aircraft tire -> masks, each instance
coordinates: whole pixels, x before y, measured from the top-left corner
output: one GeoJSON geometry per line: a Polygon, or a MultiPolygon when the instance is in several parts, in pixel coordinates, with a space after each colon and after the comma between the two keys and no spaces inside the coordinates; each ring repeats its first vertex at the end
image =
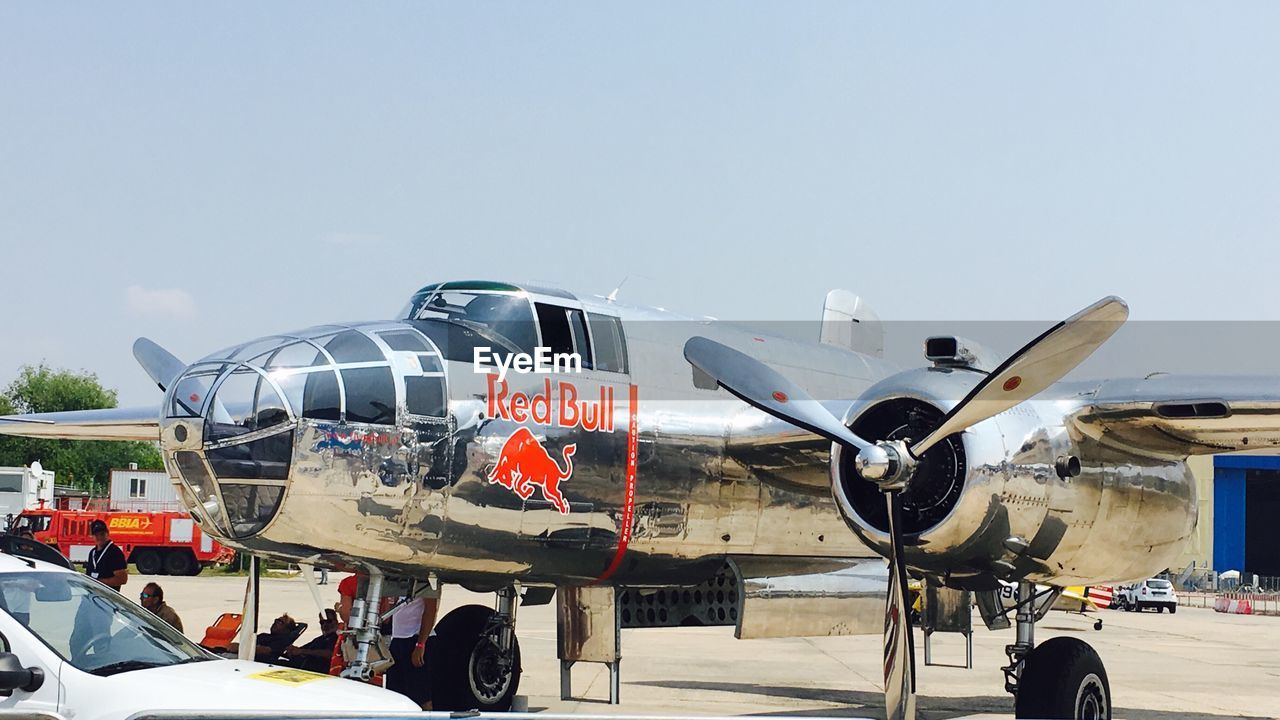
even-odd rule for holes
{"type": "Polygon", "coordinates": [[[156,550],[146,548],[135,551],[132,555],[131,559],[140,575],[154,575],[161,574],[163,570],[163,561],[159,554],[156,550]]]}
{"type": "Polygon", "coordinates": [[[1019,680],[1015,708],[1015,718],[1038,718],[1046,720],[1111,720],[1111,698],[1107,676],[1101,659],[1087,643],[1072,637],[1055,637],[1037,646],[1027,657],[1019,680]]]}
{"type": "Polygon", "coordinates": [[[519,685],[521,671],[518,641],[513,640],[514,650],[511,669],[504,674],[500,670],[501,654],[491,636],[484,633],[497,613],[491,608],[478,605],[466,605],[453,610],[438,622],[427,646],[427,659],[432,690],[432,706],[434,711],[463,711],[500,712],[509,710],[519,685]]]}
{"type": "Polygon", "coordinates": [[[184,576],[189,574],[192,564],[197,564],[190,551],[184,550],[172,550],[165,554],[163,561],[164,570],[166,574],[176,576],[184,576]]]}

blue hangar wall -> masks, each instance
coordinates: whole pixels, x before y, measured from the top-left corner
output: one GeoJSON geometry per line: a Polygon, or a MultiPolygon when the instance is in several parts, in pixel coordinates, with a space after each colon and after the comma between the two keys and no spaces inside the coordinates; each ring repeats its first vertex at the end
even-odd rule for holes
{"type": "Polygon", "coordinates": [[[1218,572],[1241,570],[1265,576],[1280,576],[1280,456],[1229,455],[1214,457],[1213,506],[1213,568],[1218,572]]]}

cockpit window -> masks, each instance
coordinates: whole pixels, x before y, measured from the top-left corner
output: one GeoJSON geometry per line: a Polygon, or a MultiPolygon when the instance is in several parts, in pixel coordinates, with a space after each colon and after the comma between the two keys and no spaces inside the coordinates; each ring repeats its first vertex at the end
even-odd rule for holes
{"type": "Polygon", "coordinates": [[[500,293],[445,290],[428,290],[416,295],[406,311],[405,319],[414,320],[447,319],[478,330],[481,335],[496,334],[522,352],[532,352],[539,342],[531,306],[527,296],[521,293],[500,293]]]}

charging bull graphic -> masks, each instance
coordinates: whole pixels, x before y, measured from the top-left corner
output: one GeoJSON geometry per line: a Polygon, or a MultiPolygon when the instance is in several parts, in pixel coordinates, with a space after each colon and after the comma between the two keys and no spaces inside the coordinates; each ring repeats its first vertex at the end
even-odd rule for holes
{"type": "Polygon", "coordinates": [[[566,444],[562,450],[566,467],[562,472],[559,465],[528,428],[520,427],[504,443],[495,466],[487,477],[491,483],[498,483],[511,490],[524,500],[532,495],[535,486],[541,489],[542,496],[554,505],[561,514],[569,514],[570,508],[559,489],[560,482],[570,478],[573,471],[572,457],[576,450],[576,444],[566,444]]]}

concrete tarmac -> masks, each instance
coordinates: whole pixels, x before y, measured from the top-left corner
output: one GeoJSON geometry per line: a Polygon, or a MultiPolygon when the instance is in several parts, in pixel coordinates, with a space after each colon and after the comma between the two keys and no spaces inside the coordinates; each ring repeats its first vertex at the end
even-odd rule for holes
{"type": "MultiPolygon", "coordinates": [[[[520,608],[517,626],[524,670],[519,693],[528,697],[530,710],[599,714],[882,716],[880,636],[734,640],[731,628],[670,628],[623,631],[621,706],[607,705],[608,675],[604,665],[580,664],[573,669],[574,701],[560,701],[554,606],[520,608]]],[[[1176,615],[1105,610],[1085,616],[1053,612],[1037,626],[1037,641],[1068,634],[1093,644],[1107,666],[1116,718],[1139,720],[1210,719],[1244,717],[1280,718],[1280,617],[1224,615],[1205,609],[1182,607],[1176,615]],[[1104,619],[1104,630],[1092,630],[1096,618],[1104,619]]],[[[974,668],[923,666],[922,638],[916,637],[921,717],[938,720],[965,717],[1012,717],[1012,699],[1003,689],[1004,646],[1013,642],[1013,630],[987,632],[975,615],[974,668]]],[[[132,577],[124,592],[133,599],[148,579],[162,583],[169,603],[182,617],[188,637],[198,640],[220,612],[238,612],[244,595],[245,577],[132,577]]],[[[262,630],[282,611],[312,624],[303,642],[317,632],[316,604],[301,578],[263,579],[262,630]]],[[[962,635],[934,635],[933,660],[963,666],[965,653],[962,635]]],[[[442,612],[464,604],[492,605],[492,597],[446,587],[442,612]]],[[[323,604],[336,602],[339,573],[332,573],[330,584],[321,587],[323,604]]]]}

